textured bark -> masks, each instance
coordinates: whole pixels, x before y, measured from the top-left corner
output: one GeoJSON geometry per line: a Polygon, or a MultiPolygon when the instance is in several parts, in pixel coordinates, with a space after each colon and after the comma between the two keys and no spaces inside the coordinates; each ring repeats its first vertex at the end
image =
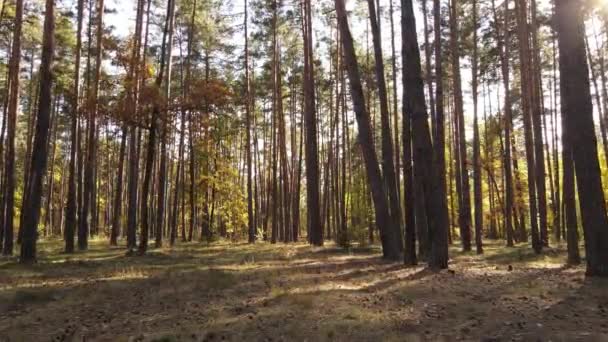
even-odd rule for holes
{"type": "Polygon", "coordinates": [[[536,3],[537,0],[530,0],[531,14],[530,26],[532,45],[532,51],[530,51],[531,68],[530,79],[530,90],[532,110],[532,122],[534,137],[534,145],[535,163],[534,168],[536,180],[536,187],[538,204],[539,226],[539,237],[541,246],[548,246],[549,242],[548,238],[547,217],[546,180],[545,159],[544,152],[541,117],[543,116],[543,94],[542,90],[540,50],[538,41],[536,3]]]}
{"type": "Polygon", "coordinates": [[[504,23],[501,27],[498,23],[498,17],[496,14],[496,5],[494,0],[492,0],[492,11],[498,37],[498,47],[500,54],[500,61],[504,91],[504,120],[503,124],[505,133],[503,167],[505,176],[505,209],[504,213],[505,227],[505,233],[508,247],[513,247],[513,231],[512,214],[514,209],[513,204],[513,173],[511,170],[511,131],[512,127],[511,90],[509,87],[509,57],[510,35],[507,28],[509,8],[509,0],[504,1],[505,11],[504,23]]]}
{"type": "Polygon", "coordinates": [[[70,137],[71,141],[70,154],[67,202],[65,212],[64,241],[65,241],[65,253],[72,253],[74,250],[74,228],[78,225],[76,213],[77,212],[76,175],[77,170],[76,166],[77,160],[78,142],[78,118],[80,109],[79,104],[80,74],[81,55],[82,45],[82,34],[84,10],[84,0],[78,0],[77,7],[77,30],[74,68],[74,79],[72,99],[72,113],[70,121],[70,137]]]}
{"type": "Polygon", "coordinates": [[[467,162],[466,136],[465,132],[464,113],[460,68],[459,41],[458,37],[459,33],[458,20],[458,4],[457,0],[452,0],[450,8],[450,42],[452,62],[452,66],[454,95],[454,108],[456,121],[458,158],[460,165],[459,172],[457,171],[457,182],[460,182],[460,195],[459,218],[460,232],[463,251],[471,251],[471,212],[470,189],[467,162]]]}
{"type": "Polygon", "coordinates": [[[4,236],[3,255],[12,255],[13,251],[13,232],[15,183],[15,140],[17,111],[19,103],[19,77],[21,54],[21,40],[23,16],[23,0],[16,0],[13,34],[13,39],[9,64],[9,76],[10,88],[8,104],[6,149],[5,156],[5,165],[4,208],[4,220],[3,225],[0,229],[4,229],[4,236]]]}
{"type": "Polygon", "coordinates": [[[448,268],[448,254],[447,227],[448,223],[447,210],[447,201],[445,195],[445,189],[441,189],[441,178],[445,178],[445,168],[440,168],[432,145],[425,100],[419,49],[416,33],[416,26],[412,0],[402,0],[402,44],[404,100],[404,112],[411,113],[413,146],[413,158],[415,167],[416,182],[422,186],[429,230],[429,238],[431,245],[431,252],[429,258],[429,267],[436,269],[448,268]]]}
{"type": "Polygon", "coordinates": [[[319,171],[317,133],[317,118],[315,92],[314,63],[313,54],[311,0],[305,0],[303,13],[304,21],[304,107],[304,116],[306,140],[305,149],[306,181],[306,186],[307,194],[306,199],[308,215],[308,229],[311,234],[310,241],[313,245],[323,245],[323,227],[320,218],[319,171]]]}
{"type": "Polygon", "coordinates": [[[536,160],[535,157],[535,144],[533,132],[533,121],[532,84],[529,44],[529,37],[527,17],[527,8],[525,0],[515,0],[519,54],[520,66],[520,78],[522,98],[522,104],[524,128],[524,135],[526,155],[528,179],[528,191],[531,228],[532,247],[536,253],[540,253],[542,249],[542,241],[540,240],[538,220],[537,185],[537,179],[535,171],[536,160]]]}
{"type": "Polygon", "coordinates": [[[396,230],[392,225],[389,208],[376,153],[374,149],[371,121],[365,105],[365,101],[353,39],[350,30],[345,6],[343,0],[335,0],[335,4],[344,52],[344,59],[345,65],[350,82],[350,90],[359,130],[359,140],[364,160],[365,167],[372,196],[374,203],[376,225],[380,231],[384,257],[391,260],[398,260],[400,257],[398,237],[394,235],[396,230]]]}
{"type": "MultiPolygon", "coordinates": [[[[160,124],[160,107],[157,100],[153,105],[149,131],[147,152],[144,176],[142,187],[141,214],[142,227],[141,227],[138,254],[143,255],[147,251],[151,217],[149,210],[152,200],[149,195],[156,151],[157,142],[156,141],[160,124]]],[[[167,54],[167,45],[173,40],[169,35],[172,24],[173,4],[174,0],[168,0],[166,15],[160,54],[160,61],[159,70],[155,80],[155,85],[159,90],[165,77],[165,69],[168,63],[171,59],[171,53],[167,54]]],[[[162,241],[159,232],[162,227],[157,227],[156,245],[160,247],[162,241]]],[[[159,213],[159,219],[162,226],[162,213],[159,213]]],[[[163,191],[162,200],[164,203],[164,189],[163,191]]],[[[161,178],[161,184],[165,180],[161,178]]],[[[164,165],[161,164],[161,170],[164,165]]]]}
{"type": "Polygon", "coordinates": [[[53,74],[52,67],[54,51],[54,32],[55,28],[54,5],[54,0],[46,0],[42,53],[40,68],[40,93],[33,147],[29,171],[29,193],[26,192],[28,207],[22,209],[28,214],[24,216],[24,222],[20,258],[20,263],[29,263],[36,262],[36,244],[38,236],[37,230],[39,221],[42,197],[42,189],[46,172],[48,156],[48,144],[51,118],[53,74]]]}
{"type": "Polygon", "coordinates": [[[91,220],[95,220],[94,212],[90,214],[91,210],[95,205],[95,180],[94,169],[96,162],[96,154],[97,150],[96,135],[97,130],[96,125],[98,106],[99,82],[100,84],[102,56],[104,0],[98,0],[97,7],[97,17],[96,23],[97,27],[96,40],[96,60],[93,85],[91,90],[88,95],[89,100],[87,132],[87,150],[86,161],[84,167],[84,182],[83,199],[78,231],[78,248],[85,251],[88,247],[88,238],[90,233],[89,220],[89,216],[91,216],[91,220]]]}
{"type": "Polygon", "coordinates": [[[114,204],[112,218],[112,223],[110,239],[110,245],[115,246],[117,245],[117,241],[120,231],[120,220],[122,212],[122,203],[124,164],[126,153],[126,148],[128,129],[127,125],[124,125],[122,129],[119,156],[116,185],[114,191],[114,204]]]}
{"type": "Polygon", "coordinates": [[[575,186],[575,179],[572,149],[569,137],[569,129],[564,119],[562,121],[562,153],[563,175],[563,194],[564,212],[565,218],[568,264],[576,265],[580,264],[581,260],[579,249],[579,240],[576,203],[575,186]]]}
{"type": "Polygon", "coordinates": [[[579,3],[565,0],[555,0],[556,21],[560,54],[559,58],[560,70],[560,82],[562,110],[562,118],[565,122],[568,138],[566,142],[572,149],[585,241],[587,268],[586,272],[587,276],[608,276],[608,221],[601,178],[593,119],[593,109],[591,101],[588,67],[585,54],[584,39],[584,19],[579,3]]]}
{"type": "Polygon", "coordinates": [[[393,157],[393,145],[390,126],[390,116],[388,102],[388,93],[385,78],[384,62],[382,53],[381,36],[379,25],[376,15],[375,0],[368,0],[369,13],[373,39],[376,80],[378,88],[378,95],[380,103],[380,108],[382,139],[382,169],[385,188],[388,195],[390,213],[392,222],[391,227],[396,231],[392,234],[397,237],[399,250],[403,250],[403,238],[399,227],[401,220],[401,213],[398,192],[398,184],[395,172],[395,167],[393,157]]]}

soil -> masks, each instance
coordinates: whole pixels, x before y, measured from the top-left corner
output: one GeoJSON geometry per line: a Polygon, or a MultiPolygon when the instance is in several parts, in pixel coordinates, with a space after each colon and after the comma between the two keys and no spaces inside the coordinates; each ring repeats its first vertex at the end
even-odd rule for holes
{"type": "Polygon", "coordinates": [[[480,256],[452,249],[449,271],[432,272],[422,263],[416,267],[382,261],[378,247],[342,249],[332,246],[313,248],[303,243],[286,245],[256,244],[221,242],[210,244],[188,243],[152,250],[145,256],[126,256],[124,248],[110,248],[105,241],[94,241],[88,251],[71,255],[61,254],[61,241],[45,241],[41,243],[39,263],[28,266],[19,265],[14,258],[0,259],[0,340],[13,341],[391,341],[608,341],[608,279],[585,279],[583,266],[564,267],[565,253],[561,246],[546,250],[538,257],[526,245],[507,249],[499,242],[486,241],[485,254],[480,256]]]}

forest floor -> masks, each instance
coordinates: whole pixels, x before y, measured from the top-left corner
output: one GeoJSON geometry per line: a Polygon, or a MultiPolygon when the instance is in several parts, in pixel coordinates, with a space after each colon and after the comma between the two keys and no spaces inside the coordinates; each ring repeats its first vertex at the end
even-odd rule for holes
{"type": "Polygon", "coordinates": [[[608,341],[608,280],[584,279],[584,267],[564,267],[565,254],[562,248],[549,249],[538,257],[527,247],[504,248],[501,243],[486,242],[486,252],[483,256],[451,250],[450,271],[434,273],[421,266],[409,267],[381,260],[379,248],[354,248],[347,251],[332,247],[312,248],[303,243],[282,245],[219,242],[209,245],[190,243],[153,250],[145,257],[127,257],[123,248],[109,248],[106,241],[92,241],[89,251],[70,255],[61,254],[61,241],[45,241],[40,244],[39,263],[32,266],[19,266],[14,258],[0,260],[0,341],[23,341],[65,340],[70,341],[357,341],[444,341],[460,340],[507,341],[513,340],[534,341],[608,341]]]}

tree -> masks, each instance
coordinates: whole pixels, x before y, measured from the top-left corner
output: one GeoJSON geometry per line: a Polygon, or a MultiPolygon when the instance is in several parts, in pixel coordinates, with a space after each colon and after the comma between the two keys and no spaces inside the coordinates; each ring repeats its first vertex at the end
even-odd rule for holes
{"type": "MultiPolygon", "coordinates": [[[[140,242],[138,250],[138,254],[142,255],[146,253],[148,245],[150,218],[149,209],[151,200],[149,197],[152,173],[156,151],[158,129],[160,125],[160,107],[158,101],[155,101],[152,107],[150,121],[147,152],[143,182],[142,186],[141,215],[142,224],[140,232],[140,242]]],[[[173,0],[168,0],[165,22],[161,46],[160,57],[159,70],[155,80],[155,87],[160,90],[164,77],[165,68],[167,64],[167,60],[171,60],[169,51],[169,58],[167,55],[167,47],[168,41],[171,42],[172,37],[169,37],[170,26],[172,26],[173,0]]],[[[157,238],[156,242],[160,245],[161,241],[157,238]]]]}
{"type": "Polygon", "coordinates": [[[12,42],[11,55],[9,62],[9,85],[10,83],[8,102],[6,150],[5,155],[5,170],[4,175],[5,179],[4,190],[4,220],[3,224],[4,236],[3,255],[12,255],[13,251],[13,233],[15,182],[15,140],[17,112],[19,101],[19,77],[21,54],[21,40],[23,20],[23,0],[16,0],[13,36],[12,42]]]}
{"type": "Polygon", "coordinates": [[[253,203],[252,176],[253,177],[252,169],[251,146],[251,115],[250,82],[249,59],[249,48],[248,25],[248,9],[247,0],[244,0],[244,26],[245,46],[244,50],[245,54],[245,98],[246,132],[246,148],[247,178],[248,228],[248,239],[249,243],[254,243],[256,238],[256,228],[254,220],[253,203]]]}
{"type": "Polygon", "coordinates": [[[48,156],[48,144],[52,103],[53,72],[52,67],[54,51],[54,33],[55,29],[54,0],[46,0],[44,26],[43,45],[40,69],[40,92],[38,109],[31,161],[29,171],[29,192],[24,195],[28,197],[27,201],[28,207],[23,209],[29,214],[24,216],[24,227],[20,258],[20,263],[31,263],[36,261],[36,243],[38,235],[37,231],[40,215],[43,181],[46,174],[46,167],[48,156]]]}
{"type": "Polygon", "coordinates": [[[452,60],[454,111],[456,123],[456,130],[457,150],[456,159],[459,164],[456,170],[456,180],[459,185],[459,222],[461,237],[463,251],[471,251],[471,208],[469,178],[468,174],[466,140],[464,117],[464,109],[460,69],[459,38],[459,29],[457,17],[458,17],[459,9],[457,0],[452,0],[450,7],[450,44],[452,60]]]}
{"type": "Polygon", "coordinates": [[[307,194],[306,198],[308,218],[308,224],[310,235],[310,242],[314,245],[323,245],[323,227],[319,215],[320,211],[319,180],[319,167],[318,156],[316,106],[313,45],[311,4],[311,0],[304,0],[303,7],[303,14],[304,22],[303,26],[304,48],[304,117],[306,141],[305,146],[305,156],[306,188],[307,194]]]}
{"type": "MultiPolygon", "coordinates": [[[[96,40],[95,68],[93,85],[87,97],[88,110],[87,137],[87,156],[84,173],[84,189],[82,207],[79,223],[78,242],[78,246],[80,250],[86,250],[88,247],[88,237],[90,233],[89,220],[90,212],[95,205],[95,181],[94,168],[96,161],[97,144],[96,139],[96,134],[97,130],[96,123],[98,108],[99,87],[101,75],[103,40],[103,26],[104,0],[98,0],[96,24],[97,25],[96,40]]],[[[95,215],[91,214],[92,220],[95,220],[95,215]]]]}
{"type": "Polygon", "coordinates": [[[75,59],[74,63],[75,67],[72,100],[72,111],[70,136],[71,140],[69,170],[68,189],[67,202],[65,212],[65,225],[64,229],[65,253],[74,253],[74,227],[78,226],[77,218],[76,187],[76,169],[78,145],[79,144],[77,131],[78,131],[79,102],[80,80],[80,70],[82,43],[82,34],[84,10],[84,0],[78,0],[77,7],[77,26],[75,59]]]}
{"type": "Polygon", "coordinates": [[[474,193],[475,217],[475,233],[476,251],[478,255],[483,253],[482,239],[483,231],[483,216],[482,183],[482,176],[480,150],[480,138],[478,116],[478,58],[477,35],[477,17],[478,13],[477,6],[477,1],[473,0],[472,7],[473,33],[472,37],[473,45],[472,68],[472,82],[474,121],[473,126],[474,133],[473,150],[474,193]]]}
{"type": "Polygon", "coordinates": [[[388,102],[388,93],[384,74],[385,74],[382,50],[380,29],[378,20],[376,16],[375,0],[368,0],[368,5],[373,39],[376,79],[378,86],[378,92],[380,103],[380,109],[382,136],[382,170],[386,191],[388,195],[390,213],[392,221],[391,227],[395,230],[394,234],[398,240],[398,246],[401,251],[403,248],[401,230],[399,227],[401,220],[401,214],[400,203],[398,193],[398,186],[393,157],[393,145],[390,126],[390,116],[388,102]]]}
{"type": "Polygon", "coordinates": [[[514,246],[514,236],[512,220],[515,212],[513,204],[514,199],[513,192],[512,153],[511,143],[512,141],[512,114],[511,93],[509,75],[510,43],[510,33],[508,28],[509,10],[509,0],[504,0],[504,23],[502,27],[498,24],[498,19],[495,1],[492,0],[492,8],[495,25],[496,37],[499,53],[504,94],[504,146],[504,153],[503,164],[505,183],[505,208],[504,212],[505,228],[505,233],[508,247],[514,246]]]}
{"type": "Polygon", "coordinates": [[[555,23],[558,36],[559,52],[560,87],[561,93],[562,115],[567,132],[567,138],[564,142],[572,151],[584,233],[587,266],[586,275],[608,277],[608,219],[602,186],[595,131],[593,121],[593,108],[591,100],[588,67],[585,53],[584,36],[584,19],[580,4],[576,2],[564,0],[555,0],[555,23]]]}
{"type": "Polygon", "coordinates": [[[350,31],[344,0],[335,0],[336,13],[343,46],[345,65],[350,83],[350,92],[359,129],[359,143],[361,147],[370,189],[374,204],[376,223],[380,233],[384,257],[390,260],[398,260],[400,256],[398,236],[395,235],[396,230],[392,224],[386,195],[376,153],[374,148],[370,118],[365,105],[365,100],[353,39],[350,31]]]}
{"type": "Polygon", "coordinates": [[[536,161],[535,156],[533,128],[533,114],[532,86],[529,45],[529,37],[527,17],[527,9],[526,2],[521,0],[516,0],[515,4],[517,24],[517,31],[519,52],[520,68],[520,80],[522,92],[522,103],[526,157],[528,168],[528,191],[531,228],[532,247],[536,253],[540,253],[542,249],[542,244],[540,239],[538,221],[537,182],[537,178],[535,172],[536,161]]]}
{"type": "Polygon", "coordinates": [[[429,238],[431,245],[431,251],[429,259],[429,267],[436,269],[448,268],[447,217],[447,203],[444,191],[442,194],[440,178],[445,175],[445,170],[439,169],[436,155],[433,151],[426,107],[419,46],[417,40],[415,17],[411,0],[402,0],[402,55],[403,61],[404,113],[411,113],[413,150],[413,158],[415,170],[415,181],[421,185],[424,195],[424,206],[426,210],[429,230],[429,238]]]}

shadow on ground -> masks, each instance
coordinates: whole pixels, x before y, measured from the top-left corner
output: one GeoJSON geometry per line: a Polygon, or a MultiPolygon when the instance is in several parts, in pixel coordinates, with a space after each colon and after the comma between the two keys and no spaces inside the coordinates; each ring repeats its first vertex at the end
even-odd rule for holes
{"type": "Polygon", "coordinates": [[[507,249],[496,243],[488,243],[484,257],[453,250],[450,271],[432,272],[421,266],[409,267],[381,260],[378,248],[362,248],[345,251],[334,247],[312,248],[304,244],[281,245],[216,243],[209,245],[194,243],[154,250],[144,257],[126,257],[123,248],[108,248],[105,242],[93,242],[89,251],[69,255],[61,254],[61,242],[46,241],[41,244],[41,258],[37,265],[27,267],[16,264],[14,259],[0,259],[0,340],[82,340],[119,341],[123,340],[172,341],[258,341],[297,340],[332,341],[515,340],[590,340],[608,338],[608,282],[585,280],[582,267],[568,268],[561,265],[565,257],[562,249],[557,248],[537,257],[524,246],[507,249]]]}

